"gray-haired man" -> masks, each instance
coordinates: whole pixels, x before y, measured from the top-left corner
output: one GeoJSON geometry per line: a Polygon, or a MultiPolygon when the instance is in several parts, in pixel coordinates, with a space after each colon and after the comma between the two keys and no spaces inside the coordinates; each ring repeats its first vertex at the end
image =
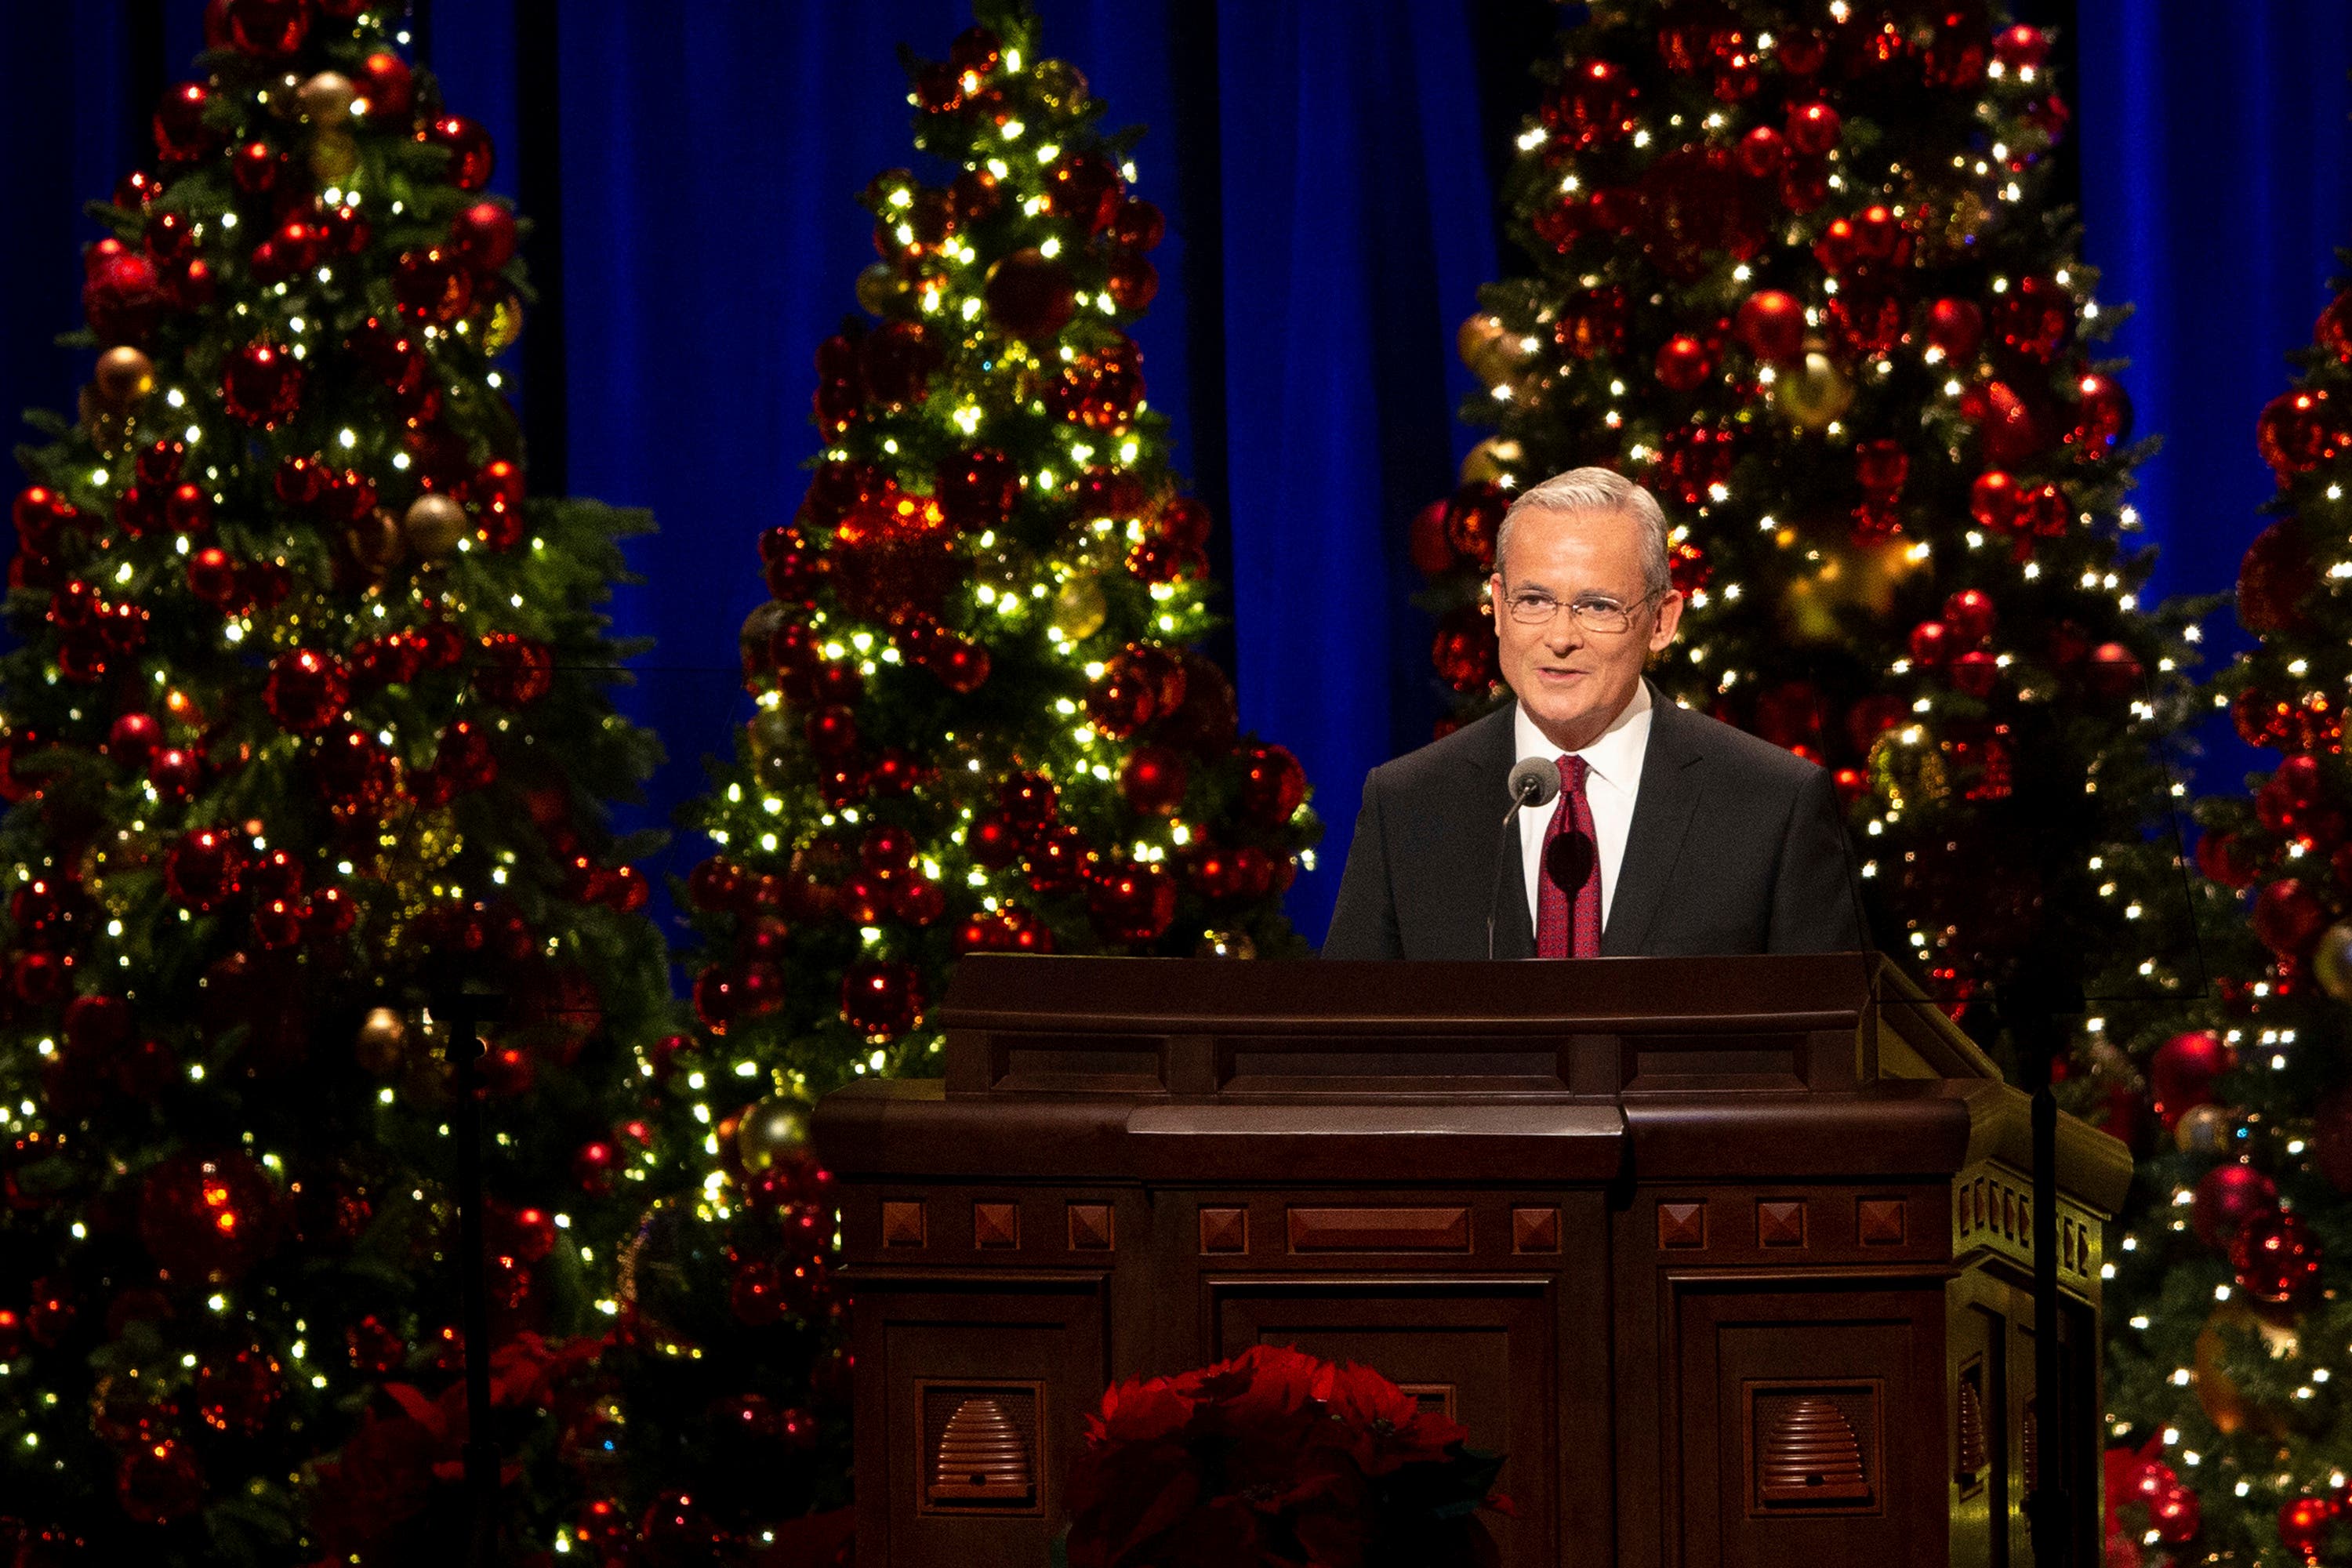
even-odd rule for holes
{"type": "Polygon", "coordinates": [[[1831,780],[1821,767],[1730,727],[1665,701],[1642,675],[1646,659],[1673,641],[1684,604],[1669,579],[1666,521],[1649,492],[1609,469],[1580,468],[1527,490],[1505,516],[1489,589],[1502,674],[1517,700],[1450,736],[1370,772],[1323,956],[1349,959],[1611,956],[1853,951],[1864,944],[1848,846],[1831,780]],[[1519,812],[1515,846],[1497,835],[1517,761],[1531,758],[1558,771],[1540,794],[1556,806],[1519,812]]]}

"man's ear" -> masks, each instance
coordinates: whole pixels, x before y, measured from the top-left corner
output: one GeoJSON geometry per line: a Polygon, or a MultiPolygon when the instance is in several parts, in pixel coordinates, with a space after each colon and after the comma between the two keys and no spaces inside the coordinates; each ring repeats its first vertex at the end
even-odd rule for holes
{"type": "Polygon", "coordinates": [[[1653,654],[1661,651],[1675,638],[1685,601],[1679,591],[1670,591],[1660,600],[1648,643],[1649,649],[1653,654]]]}

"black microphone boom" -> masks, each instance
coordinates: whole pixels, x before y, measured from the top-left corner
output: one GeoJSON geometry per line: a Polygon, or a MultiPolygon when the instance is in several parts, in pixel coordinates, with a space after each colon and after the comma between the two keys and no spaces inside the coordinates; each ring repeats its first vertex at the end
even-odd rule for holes
{"type": "Polygon", "coordinates": [[[1506,783],[1512,803],[1503,820],[1496,852],[1496,866],[1486,923],[1488,960],[1495,959],[1495,933],[1507,868],[1519,863],[1518,858],[1509,854],[1512,832],[1523,807],[1549,804],[1559,792],[1560,781],[1557,762],[1542,757],[1528,757],[1513,764],[1506,783]]]}

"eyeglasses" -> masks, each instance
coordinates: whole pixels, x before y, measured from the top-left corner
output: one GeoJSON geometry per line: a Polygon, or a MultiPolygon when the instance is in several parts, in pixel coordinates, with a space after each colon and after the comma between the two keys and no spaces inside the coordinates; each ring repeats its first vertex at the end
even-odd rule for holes
{"type": "Polygon", "coordinates": [[[1566,604],[1541,591],[1523,590],[1507,596],[1506,603],[1512,620],[1523,626],[1548,626],[1564,607],[1585,632],[1603,635],[1621,634],[1630,629],[1636,613],[1649,606],[1659,595],[1648,594],[1631,606],[1602,595],[1583,595],[1566,604]]]}

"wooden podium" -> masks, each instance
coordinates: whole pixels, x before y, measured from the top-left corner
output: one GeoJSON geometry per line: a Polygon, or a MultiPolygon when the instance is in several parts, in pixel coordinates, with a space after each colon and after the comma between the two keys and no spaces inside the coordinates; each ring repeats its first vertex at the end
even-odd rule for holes
{"type": "Polygon", "coordinates": [[[2053,1465],[2078,1500],[2077,1564],[2097,1562],[2100,1229],[2129,1181],[2125,1147],[2069,1118],[2059,1128],[2064,1385],[2038,1399],[2033,1382],[2028,1100],[1882,958],[1856,955],[1470,964],[1265,963],[972,955],[944,1005],[945,1079],[856,1083],[815,1113],[818,1151],[839,1177],[856,1371],[856,1468],[861,1568],[1037,1568],[1063,1523],[1059,1493],[1085,1413],[1111,1379],[1185,1370],[1270,1341],[1373,1365],[1509,1457],[1500,1481],[1520,1513],[1494,1526],[1509,1565],[2017,1565],[2032,1562],[2019,1499],[2053,1465]]]}

